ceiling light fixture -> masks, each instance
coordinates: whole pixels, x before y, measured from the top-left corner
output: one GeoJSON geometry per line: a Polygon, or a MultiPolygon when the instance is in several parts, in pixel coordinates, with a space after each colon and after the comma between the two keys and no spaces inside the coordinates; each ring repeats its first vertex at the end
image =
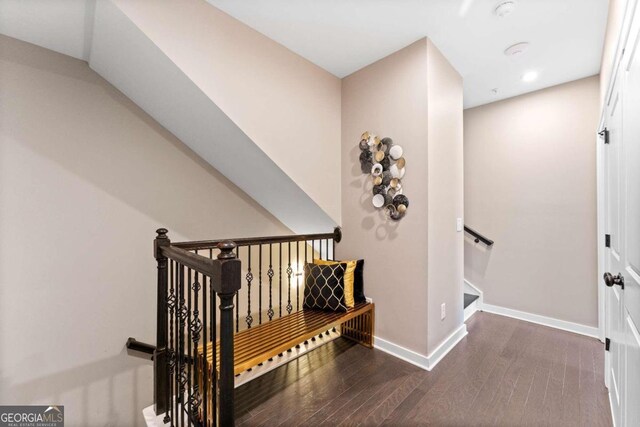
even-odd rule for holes
{"type": "Polygon", "coordinates": [[[527,50],[529,46],[529,42],[520,42],[508,47],[504,50],[504,54],[507,56],[512,57],[516,57],[522,54],[527,50]]]}
{"type": "Polygon", "coordinates": [[[522,75],[522,81],[528,83],[533,81],[537,79],[538,75],[538,72],[536,71],[529,71],[522,75]]]}
{"type": "Polygon", "coordinates": [[[500,3],[495,7],[494,11],[495,15],[501,18],[506,16],[512,13],[515,8],[515,2],[513,1],[505,1],[500,3]]]}

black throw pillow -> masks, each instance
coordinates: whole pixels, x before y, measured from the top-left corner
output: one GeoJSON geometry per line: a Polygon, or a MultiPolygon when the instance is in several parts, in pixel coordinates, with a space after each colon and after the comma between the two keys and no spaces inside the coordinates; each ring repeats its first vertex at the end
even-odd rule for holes
{"type": "Polygon", "coordinates": [[[366,302],[366,298],[364,292],[364,281],[363,276],[364,262],[363,258],[357,261],[356,267],[354,273],[354,302],[357,303],[366,302]]]}
{"type": "Polygon", "coordinates": [[[345,302],[344,289],[344,275],[346,268],[346,263],[327,265],[320,265],[308,263],[304,267],[305,280],[304,297],[304,308],[327,310],[328,311],[346,311],[347,309],[345,302]]]}

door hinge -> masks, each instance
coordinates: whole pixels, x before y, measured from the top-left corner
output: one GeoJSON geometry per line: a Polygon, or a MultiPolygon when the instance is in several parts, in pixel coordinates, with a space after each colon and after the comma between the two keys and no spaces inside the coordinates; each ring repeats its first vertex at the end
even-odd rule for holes
{"type": "Polygon", "coordinates": [[[605,338],[605,349],[606,351],[610,351],[610,345],[611,341],[610,338],[605,338]]]}
{"type": "Polygon", "coordinates": [[[607,144],[609,144],[609,130],[605,127],[602,131],[598,132],[598,135],[604,139],[604,143],[607,144]]]}
{"type": "Polygon", "coordinates": [[[609,234],[605,234],[605,246],[606,248],[610,248],[611,246],[611,235],[609,234]]]}

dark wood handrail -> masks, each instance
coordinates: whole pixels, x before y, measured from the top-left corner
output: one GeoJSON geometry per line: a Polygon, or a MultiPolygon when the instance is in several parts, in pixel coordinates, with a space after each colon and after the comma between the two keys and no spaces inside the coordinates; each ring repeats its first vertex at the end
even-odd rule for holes
{"type": "Polygon", "coordinates": [[[196,250],[213,249],[217,248],[220,243],[227,241],[233,241],[237,246],[260,245],[279,243],[317,240],[332,239],[338,244],[342,236],[341,227],[336,227],[332,233],[326,233],[299,235],[289,235],[265,237],[256,237],[229,239],[214,240],[194,241],[171,243],[171,246],[186,250],[196,250]]]}
{"type": "Polygon", "coordinates": [[[161,254],[167,258],[178,262],[186,267],[196,271],[200,273],[211,277],[213,275],[216,262],[212,259],[202,256],[181,248],[177,247],[173,243],[169,246],[164,246],[160,248],[161,254]]]}
{"type": "Polygon", "coordinates": [[[475,238],[475,242],[477,243],[481,241],[486,245],[491,247],[494,243],[494,241],[487,238],[482,235],[474,230],[465,225],[464,230],[475,238]]]}

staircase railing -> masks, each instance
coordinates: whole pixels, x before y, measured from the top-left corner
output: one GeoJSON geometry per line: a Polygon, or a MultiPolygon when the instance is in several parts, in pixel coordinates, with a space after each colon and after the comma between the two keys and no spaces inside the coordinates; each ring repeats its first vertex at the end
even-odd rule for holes
{"type": "MultiPolygon", "coordinates": [[[[315,258],[332,259],[335,249],[335,244],[341,240],[341,229],[338,227],[331,233],[242,238],[232,239],[236,246],[237,258],[242,260],[242,289],[235,296],[235,331],[238,332],[302,309],[303,295],[302,271],[304,264],[315,258]]],[[[201,254],[214,259],[216,249],[222,240],[201,241],[172,243],[173,247],[189,250],[196,254],[201,254]]]]}
{"type": "Polygon", "coordinates": [[[241,265],[234,252],[236,245],[230,241],[219,242],[216,247],[221,251],[214,260],[172,245],[165,229],[159,229],[154,244],[158,272],[157,287],[157,326],[156,349],[154,355],[154,401],[156,414],[165,413],[165,422],[172,420],[172,425],[185,425],[185,417],[187,425],[234,425],[234,359],[233,346],[234,324],[233,317],[234,297],[241,286],[241,265]],[[219,371],[214,370],[208,374],[202,371],[203,364],[193,362],[198,358],[200,341],[204,347],[202,351],[207,355],[207,345],[216,346],[219,327],[219,356],[213,348],[214,367],[219,365],[219,371]],[[216,297],[219,298],[220,321],[217,323],[216,297]],[[209,414],[214,414],[211,420],[206,419],[209,414]],[[214,408],[208,408],[210,401],[214,408]]]}
{"type": "Polygon", "coordinates": [[[474,237],[475,244],[481,241],[486,245],[491,247],[494,243],[494,240],[489,239],[476,231],[465,225],[464,228],[465,232],[469,234],[474,237]]]}
{"type": "MultiPolygon", "coordinates": [[[[154,372],[154,408],[157,415],[165,414],[164,421],[173,425],[222,426],[234,426],[234,334],[240,330],[264,323],[302,309],[303,298],[302,265],[315,258],[332,259],[336,243],[342,238],[339,227],[330,233],[171,243],[166,229],[160,228],[154,241],[154,251],[157,264],[157,327],[156,346],[153,352],[154,372]],[[209,364],[205,361],[208,353],[209,364]]],[[[130,338],[126,347],[137,352],[149,353],[154,347],[130,338]]]]}

